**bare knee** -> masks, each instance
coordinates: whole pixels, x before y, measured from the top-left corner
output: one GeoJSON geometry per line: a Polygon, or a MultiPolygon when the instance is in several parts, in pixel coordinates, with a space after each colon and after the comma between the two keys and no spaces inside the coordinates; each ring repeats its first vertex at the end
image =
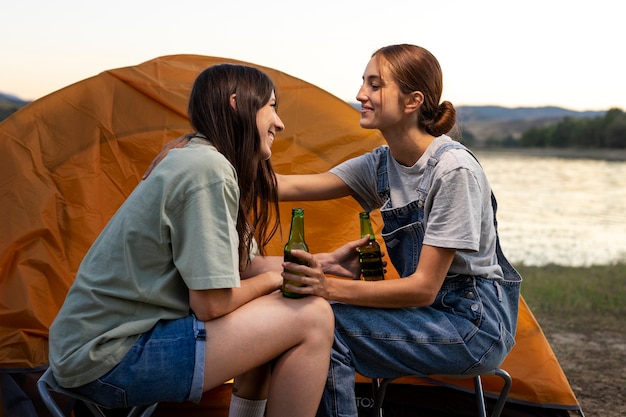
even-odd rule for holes
{"type": "Polygon", "coordinates": [[[310,296],[300,300],[301,302],[305,300],[307,304],[303,310],[303,319],[300,327],[305,336],[311,336],[315,333],[317,337],[321,337],[324,341],[331,343],[334,337],[334,316],[333,311],[329,303],[323,298],[314,296],[310,296]]]}

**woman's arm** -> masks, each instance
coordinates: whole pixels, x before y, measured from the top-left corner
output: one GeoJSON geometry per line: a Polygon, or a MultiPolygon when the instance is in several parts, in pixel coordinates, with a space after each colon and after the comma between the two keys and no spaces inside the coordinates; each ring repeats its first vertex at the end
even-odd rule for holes
{"type": "MultiPolygon", "coordinates": [[[[270,293],[278,289],[282,286],[283,279],[281,273],[283,266],[283,256],[255,256],[246,270],[241,273],[241,288],[201,290],[190,290],[190,304],[191,308],[199,319],[204,321],[225,315],[253,299],[270,293]]],[[[349,242],[329,253],[309,254],[324,272],[343,277],[358,278],[360,272],[356,248],[366,243],[370,238],[366,237],[361,239],[349,242]]]]}
{"type": "Polygon", "coordinates": [[[327,278],[324,274],[321,267],[314,262],[311,255],[301,251],[293,251],[297,256],[310,262],[312,267],[289,263],[287,267],[291,271],[304,273],[305,277],[283,272],[283,276],[292,281],[303,283],[305,287],[288,286],[291,291],[305,294],[316,295],[332,300],[357,305],[384,308],[418,307],[431,305],[442,285],[455,253],[455,249],[440,248],[428,245],[424,245],[420,256],[420,260],[416,271],[411,275],[405,278],[370,282],[368,281],[327,278]]]}
{"type": "MultiPolygon", "coordinates": [[[[319,174],[291,175],[276,174],[278,185],[279,201],[304,201],[325,200],[343,197],[352,194],[352,190],[337,176],[329,172],[319,174]]],[[[159,154],[155,157],[146,170],[141,179],[146,179],[157,165],[165,158],[171,149],[183,147],[194,134],[186,134],[165,144],[159,154]]]]}
{"type": "Polygon", "coordinates": [[[278,185],[278,193],[280,201],[303,201],[326,200],[338,198],[351,195],[353,191],[339,177],[329,172],[325,172],[320,174],[290,175],[276,174],[278,185]]]}
{"type": "Polygon", "coordinates": [[[203,290],[189,290],[189,297],[190,307],[198,319],[202,321],[208,321],[225,315],[233,311],[252,300],[275,291],[281,287],[283,279],[279,271],[269,271],[241,280],[241,286],[237,288],[211,289],[203,290]]]}
{"type": "MultiPolygon", "coordinates": [[[[241,288],[198,290],[190,290],[189,293],[191,309],[199,320],[206,321],[225,315],[254,299],[270,293],[282,287],[283,278],[281,274],[283,267],[283,256],[256,256],[245,271],[241,275],[241,288]]],[[[355,248],[365,243],[370,238],[366,237],[361,239],[349,242],[330,253],[308,254],[322,271],[335,275],[354,278],[358,276],[359,272],[358,255],[355,248]]]]}
{"type": "Polygon", "coordinates": [[[254,276],[259,275],[265,272],[274,271],[282,271],[283,256],[266,256],[256,255],[245,270],[241,274],[241,279],[247,279],[254,276]]]}

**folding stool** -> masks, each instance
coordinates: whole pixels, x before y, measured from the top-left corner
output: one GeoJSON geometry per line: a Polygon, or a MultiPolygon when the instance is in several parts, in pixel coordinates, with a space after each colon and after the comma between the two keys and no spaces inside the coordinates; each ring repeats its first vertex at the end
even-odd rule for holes
{"type": "MultiPolygon", "coordinates": [[[[440,375],[448,378],[459,379],[473,378],[474,382],[474,388],[479,417],[487,417],[485,405],[483,387],[482,389],[481,375],[495,375],[503,379],[504,384],[498,396],[497,401],[490,417],[499,417],[503,409],[512,384],[512,380],[509,374],[505,370],[498,368],[493,369],[493,370],[476,375],[440,375]]],[[[374,405],[372,411],[372,417],[383,417],[383,413],[382,406],[387,387],[391,382],[398,378],[373,378],[372,382],[374,394],[374,405]]]]}

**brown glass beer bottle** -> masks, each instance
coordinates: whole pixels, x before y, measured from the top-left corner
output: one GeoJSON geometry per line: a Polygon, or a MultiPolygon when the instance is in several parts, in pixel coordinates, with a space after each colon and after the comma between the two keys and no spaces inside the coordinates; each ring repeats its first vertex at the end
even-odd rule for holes
{"type": "Polygon", "coordinates": [[[361,238],[369,235],[370,239],[366,245],[358,247],[357,250],[359,254],[359,260],[361,271],[361,279],[365,281],[375,281],[384,279],[384,272],[380,247],[375,237],[368,211],[359,213],[360,221],[360,228],[361,238]]]}
{"type": "MultiPolygon", "coordinates": [[[[300,208],[293,208],[289,238],[284,248],[284,259],[286,262],[290,262],[307,265],[307,263],[291,255],[291,250],[296,249],[308,252],[309,250],[305,241],[304,228],[304,209],[300,208]]],[[[289,291],[285,288],[285,284],[288,282],[292,285],[300,286],[300,284],[284,279],[282,290],[283,296],[291,298],[301,298],[306,295],[296,293],[289,291]]]]}

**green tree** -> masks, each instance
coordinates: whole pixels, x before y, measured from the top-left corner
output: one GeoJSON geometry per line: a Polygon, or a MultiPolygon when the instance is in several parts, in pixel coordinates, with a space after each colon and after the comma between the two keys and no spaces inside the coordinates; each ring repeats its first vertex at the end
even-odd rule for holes
{"type": "Polygon", "coordinates": [[[572,138],[574,137],[578,128],[577,121],[569,117],[565,117],[563,121],[556,125],[552,133],[548,138],[547,145],[553,147],[557,147],[561,148],[568,147],[572,138]]]}
{"type": "Polygon", "coordinates": [[[591,118],[578,119],[567,117],[555,125],[544,127],[532,128],[524,132],[520,140],[520,145],[524,147],[557,147],[561,148],[568,147],[597,148],[626,148],[626,113],[619,109],[615,108],[609,110],[602,116],[591,118]]]}
{"type": "Polygon", "coordinates": [[[604,123],[605,125],[602,145],[607,148],[626,148],[626,113],[616,108],[614,109],[610,109],[606,114],[604,118],[604,123]]]}
{"type": "Polygon", "coordinates": [[[520,140],[521,147],[547,147],[547,141],[548,129],[546,128],[533,127],[524,132],[520,140]]]}

